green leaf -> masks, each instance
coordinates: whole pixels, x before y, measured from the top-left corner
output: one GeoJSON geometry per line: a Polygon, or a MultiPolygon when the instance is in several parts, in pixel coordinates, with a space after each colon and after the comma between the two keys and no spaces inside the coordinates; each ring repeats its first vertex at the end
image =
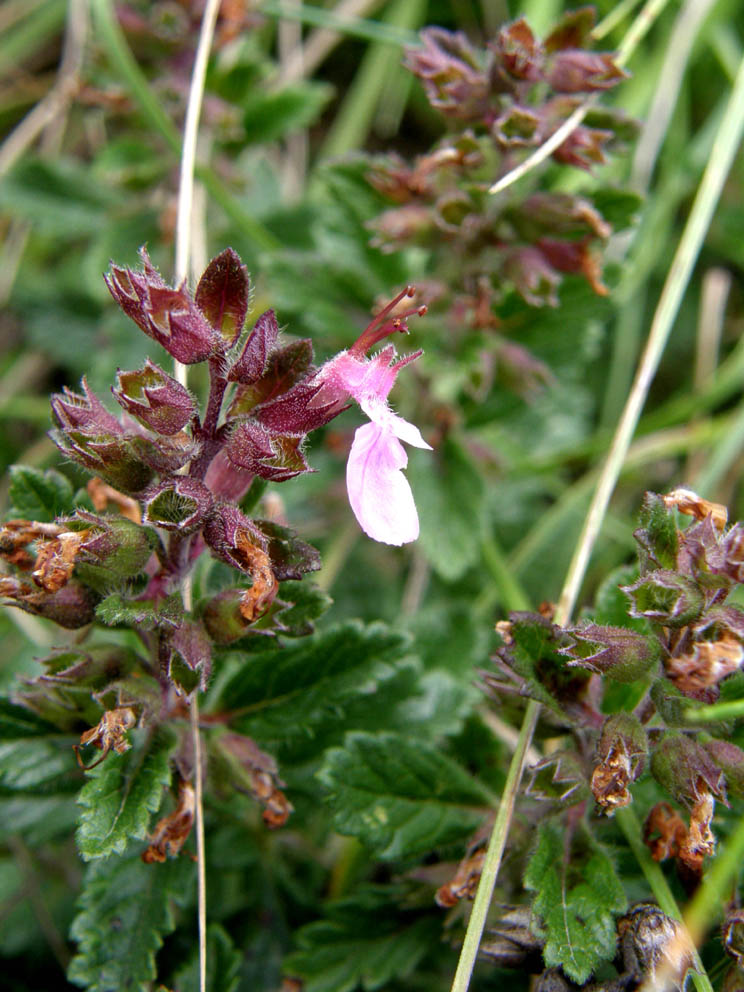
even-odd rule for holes
{"type": "Polygon", "coordinates": [[[241,668],[223,686],[216,706],[240,712],[232,727],[266,744],[309,735],[325,722],[338,720],[339,712],[347,701],[374,691],[378,681],[390,672],[392,663],[403,655],[408,642],[404,635],[391,631],[382,624],[363,625],[352,621],[296,643],[268,645],[268,649],[245,658],[241,655],[241,668]]]}
{"type": "Polygon", "coordinates": [[[315,121],[332,95],[332,88],[328,84],[309,81],[285,87],[280,91],[272,93],[255,89],[244,108],[243,123],[246,143],[266,143],[307,126],[315,121]]]}
{"type": "Polygon", "coordinates": [[[20,465],[15,465],[10,468],[10,484],[9,488],[10,508],[7,515],[11,518],[19,518],[42,522],[53,522],[57,516],[72,512],[73,507],[73,486],[63,475],[52,469],[44,471],[20,465]]]}
{"type": "Polygon", "coordinates": [[[379,857],[390,859],[422,854],[468,835],[484,817],[484,808],[492,803],[491,795],[459,765],[428,743],[391,733],[379,734],[352,732],[345,737],[344,747],[330,749],[317,776],[328,791],[327,800],[334,814],[334,826],[338,832],[355,836],[374,849],[379,857]]]}
{"type": "Polygon", "coordinates": [[[367,992],[385,987],[392,981],[410,976],[440,939],[440,922],[436,914],[423,915],[399,909],[406,893],[393,887],[367,886],[353,896],[333,903],[327,909],[328,919],[312,923],[302,928],[297,935],[298,950],[284,960],[285,974],[303,978],[303,992],[351,992],[361,986],[367,992]]]}
{"type": "Polygon", "coordinates": [[[148,629],[179,626],[184,614],[180,595],[176,593],[161,600],[128,600],[118,593],[114,593],[102,601],[96,608],[96,617],[100,622],[109,626],[137,627],[148,629]]]}
{"type": "Polygon", "coordinates": [[[676,569],[679,542],[675,514],[665,506],[662,496],[647,491],[644,498],[640,516],[640,526],[634,534],[639,546],[639,557],[642,575],[657,568],[672,570],[676,569]]]}
{"type": "Polygon", "coordinates": [[[80,910],[72,925],[71,936],[79,943],[79,951],[69,967],[68,980],[93,992],[150,992],[150,982],[156,978],[155,954],[162,944],[164,936],[174,929],[173,902],[184,904],[194,872],[188,859],[171,859],[162,864],[145,865],[136,854],[125,857],[113,857],[95,862],[88,867],[82,894],[79,901],[80,910]]]}
{"type": "Polygon", "coordinates": [[[57,733],[56,728],[25,707],[16,704],[5,698],[0,698],[0,740],[14,740],[18,738],[37,737],[57,733]]]}
{"type": "MultiPolygon", "coordinates": [[[[219,924],[210,924],[207,933],[207,968],[206,987],[212,992],[233,992],[238,987],[242,955],[235,947],[229,935],[219,924]]],[[[174,987],[180,992],[199,992],[199,949],[195,949],[188,964],[177,972],[173,979],[174,987]]]]}
{"type": "Polygon", "coordinates": [[[585,983],[600,962],[612,959],[616,952],[616,931],[614,915],[624,911],[628,901],[610,860],[593,841],[583,857],[567,861],[564,831],[554,822],[540,824],[537,849],[530,859],[524,879],[525,888],[536,893],[532,910],[542,922],[542,935],[545,941],[543,955],[547,967],[561,966],[568,977],[580,984],[585,983]]]}
{"type": "Polygon", "coordinates": [[[434,454],[412,456],[410,467],[411,484],[415,495],[420,518],[420,532],[419,545],[435,570],[444,580],[453,581],[459,578],[477,561],[485,525],[486,504],[484,483],[464,449],[453,439],[449,437],[434,454]]]}
{"type": "Polygon", "coordinates": [[[162,726],[153,736],[144,731],[131,733],[135,745],[123,755],[111,752],[103,762],[90,772],[88,780],[80,793],[78,801],[83,810],[77,834],[78,847],[83,858],[87,860],[124,852],[130,838],[142,840],[147,836],[151,814],[158,810],[162,801],[164,788],[169,785],[171,776],[170,756],[176,745],[176,734],[162,726]]]}

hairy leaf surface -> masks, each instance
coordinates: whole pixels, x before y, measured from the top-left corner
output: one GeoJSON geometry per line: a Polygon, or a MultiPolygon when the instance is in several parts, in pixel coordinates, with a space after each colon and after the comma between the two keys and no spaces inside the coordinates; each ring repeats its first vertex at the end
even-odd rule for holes
{"type": "Polygon", "coordinates": [[[346,736],[344,747],[330,750],[317,776],[328,791],[328,801],[333,811],[335,828],[341,833],[355,835],[384,858],[400,858],[425,853],[469,834],[483,817],[491,798],[487,790],[469,775],[463,768],[429,744],[400,735],[353,732],[346,736]]]}

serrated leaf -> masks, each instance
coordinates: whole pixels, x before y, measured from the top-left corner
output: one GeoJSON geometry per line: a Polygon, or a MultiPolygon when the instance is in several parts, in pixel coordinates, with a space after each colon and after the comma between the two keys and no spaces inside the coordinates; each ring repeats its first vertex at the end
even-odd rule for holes
{"type": "Polygon", "coordinates": [[[0,740],[14,740],[20,738],[44,736],[58,732],[55,727],[25,707],[16,704],[5,698],[0,698],[0,740]]]}
{"type": "Polygon", "coordinates": [[[555,822],[540,824],[538,846],[528,865],[524,880],[525,888],[536,893],[532,911],[541,921],[544,940],[544,960],[548,967],[561,966],[569,978],[580,984],[584,984],[601,961],[611,960],[616,952],[616,930],[614,917],[625,910],[627,902],[623,888],[610,860],[598,846],[592,843],[584,858],[567,861],[564,833],[555,822]]]}
{"type": "Polygon", "coordinates": [[[183,903],[189,891],[194,868],[187,859],[171,859],[161,864],[144,864],[136,854],[125,857],[112,857],[92,863],[87,869],[83,891],[79,901],[80,910],[72,925],[71,936],[79,943],[79,951],[69,967],[68,980],[93,992],[150,992],[150,982],[156,978],[155,954],[162,944],[164,936],[174,929],[173,902],[183,903]]]}
{"type": "Polygon", "coordinates": [[[363,625],[352,621],[302,640],[299,644],[269,644],[266,650],[255,653],[223,687],[216,705],[245,712],[232,723],[234,728],[266,744],[309,735],[325,721],[337,719],[345,701],[374,691],[378,680],[390,672],[391,664],[403,655],[408,643],[405,636],[390,630],[382,624],[363,625]]]}
{"type": "Polygon", "coordinates": [[[176,594],[160,600],[128,600],[118,593],[114,593],[102,601],[96,608],[96,617],[102,623],[108,626],[139,627],[145,629],[169,627],[176,628],[183,619],[184,613],[180,595],[176,594]]]}
{"type": "Polygon", "coordinates": [[[0,794],[5,796],[22,795],[44,796],[75,792],[79,785],[79,777],[69,741],[58,738],[56,740],[47,738],[23,738],[14,741],[6,740],[0,743],[0,794]]]}
{"type": "Polygon", "coordinates": [[[411,455],[410,477],[419,513],[420,523],[419,545],[435,570],[444,580],[453,581],[461,577],[478,559],[485,525],[486,508],[484,483],[469,457],[456,441],[449,437],[432,456],[411,455]]]}
{"type": "MultiPolygon", "coordinates": [[[[210,924],[207,933],[207,961],[206,986],[209,992],[233,992],[238,987],[242,955],[235,947],[228,933],[218,924],[210,924]]],[[[199,954],[197,948],[192,955],[188,964],[177,972],[174,977],[174,988],[181,992],[200,992],[199,975],[199,954]]]]}
{"type": "Polygon", "coordinates": [[[76,837],[79,850],[85,860],[123,853],[130,839],[144,840],[147,835],[151,816],[161,805],[164,788],[171,782],[170,756],[176,745],[176,736],[172,730],[162,727],[153,735],[143,730],[132,733],[133,747],[124,754],[110,753],[104,761],[89,773],[89,777],[78,798],[82,810],[80,822],[76,837]]]}
{"type": "Polygon", "coordinates": [[[285,974],[302,978],[303,992],[349,992],[360,987],[368,992],[385,987],[388,983],[412,974],[425,956],[440,939],[440,923],[436,915],[401,911],[400,906],[404,893],[392,888],[386,889],[381,886],[368,886],[353,896],[336,902],[327,907],[328,919],[306,925],[297,934],[299,949],[284,960],[285,974]]]}
{"type": "Polygon", "coordinates": [[[327,800],[333,812],[335,830],[355,836],[374,849],[379,857],[390,859],[422,854],[468,835],[483,818],[484,808],[491,804],[490,794],[459,765],[436,749],[434,745],[395,734],[375,734],[353,731],[347,735],[343,747],[330,749],[317,776],[328,792],[327,800]]]}
{"type": "Polygon", "coordinates": [[[73,512],[73,487],[67,478],[53,469],[43,471],[26,466],[16,465],[9,469],[10,478],[9,495],[10,502],[9,517],[25,519],[42,522],[53,522],[57,516],[73,512]]]}

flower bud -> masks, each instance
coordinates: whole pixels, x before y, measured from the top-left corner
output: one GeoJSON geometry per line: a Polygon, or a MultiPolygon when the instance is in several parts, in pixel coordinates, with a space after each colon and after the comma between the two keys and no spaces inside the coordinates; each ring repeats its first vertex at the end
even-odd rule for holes
{"type": "Polygon", "coordinates": [[[689,736],[679,732],[666,732],[653,750],[650,766],[653,776],[674,799],[690,808],[702,798],[709,793],[725,800],[724,775],[712,757],[709,751],[689,736]]]}
{"type": "Polygon", "coordinates": [[[588,624],[581,627],[567,629],[573,643],[561,649],[561,653],[571,658],[569,665],[600,673],[619,682],[630,683],[643,676],[659,662],[660,647],[657,639],[626,628],[588,624]]]}
{"type": "Polygon", "coordinates": [[[196,304],[213,329],[220,334],[228,347],[232,346],[238,339],[242,331],[248,308],[250,296],[250,280],[246,268],[233,248],[228,248],[211,260],[199,281],[195,295],[196,304]]]}
{"type": "Polygon", "coordinates": [[[744,751],[730,741],[716,738],[712,738],[704,743],[704,747],[715,763],[723,772],[726,778],[727,792],[739,799],[744,798],[744,751]]]}
{"type": "Polygon", "coordinates": [[[508,73],[517,79],[534,82],[540,79],[542,75],[543,52],[541,46],[523,17],[502,28],[495,43],[489,44],[508,73]]]}
{"type": "Polygon", "coordinates": [[[506,257],[504,263],[504,272],[513,283],[517,291],[529,305],[537,307],[547,305],[557,308],[559,300],[555,291],[561,280],[559,273],[548,263],[545,257],[537,248],[525,245],[511,250],[506,257]]]}
{"type": "Polygon", "coordinates": [[[211,648],[209,640],[201,624],[186,621],[175,630],[168,642],[168,675],[178,691],[190,698],[196,689],[205,690],[211,673],[211,648]]]}
{"type": "Polygon", "coordinates": [[[704,596],[697,584],[687,577],[676,572],[660,569],[641,576],[636,582],[621,588],[631,600],[629,615],[634,618],[644,617],[665,626],[677,628],[689,625],[700,617],[705,605],[704,596]]]}
{"type": "Polygon", "coordinates": [[[242,469],[269,481],[283,481],[311,470],[301,450],[304,435],[275,435],[255,421],[249,420],[236,425],[231,434],[224,451],[231,462],[242,469]]]}
{"type": "Polygon", "coordinates": [[[79,561],[88,565],[101,567],[123,578],[131,578],[141,572],[158,544],[157,534],[150,528],[139,525],[122,516],[98,516],[79,509],[76,519],[87,529],[88,534],[80,550],[79,561]]]}
{"type": "Polygon", "coordinates": [[[230,644],[245,636],[249,631],[250,622],[243,614],[241,608],[247,590],[240,588],[224,589],[206,602],[202,607],[202,621],[207,632],[212,641],[220,645],[230,644]]]}
{"type": "Polygon", "coordinates": [[[68,582],[58,590],[52,593],[37,588],[33,585],[13,577],[0,577],[0,596],[7,604],[52,621],[58,625],[67,629],[77,629],[91,623],[95,616],[96,597],[92,591],[74,580],[68,582]]]}
{"type": "Polygon", "coordinates": [[[144,502],[146,519],[155,526],[184,534],[192,533],[199,529],[213,509],[214,499],[209,489],[201,481],[185,476],[171,476],[148,493],[144,502]]]}
{"type": "Polygon", "coordinates": [[[131,318],[144,333],[156,341],[173,357],[184,364],[193,364],[204,361],[223,347],[219,334],[213,330],[183,283],[178,289],[167,286],[151,262],[145,249],[141,248],[140,253],[143,263],[143,271],[139,272],[114,266],[104,278],[111,295],[127,316],[131,318]]]}
{"type": "Polygon", "coordinates": [[[566,93],[586,92],[609,89],[628,77],[627,73],[615,64],[613,54],[589,52],[578,49],[565,49],[558,52],[552,57],[547,72],[547,79],[555,91],[566,93]]]}
{"type": "Polygon", "coordinates": [[[263,819],[267,827],[274,828],[284,825],[293,809],[281,790],[284,784],[279,777],[276,763],[272,756],[261,751],[251,738],[235,733],[227,733],[218,738],[218,745],[232,771],[236,787],[249,792],[264,808],[263,819]]]}
{"type": "Polygon", "coordinates": [[[261,315],[256,322],[240,354],[231,367],[228,373],[228,380],[246,384],[257,382],[263,376],[269,356],[274,351],[279,331],[278,325],[274,311],[270,309],[261,315]]]}
{"type": "Polygon", "coordinates": [[[486,72],[479,64],[478,57],[463,32],[453,33],[438,27],[430,27],[420,32],[423,48],[406,49],[405,66],[421,80],[429,103],[446,115],[465,120],[481,119],[487,109],[490,86],[486,72]]]}
{"type": "Polygon", "coordinates": [[[168,436],[178,434],[196,415],[196,406],[193,398],[187,389],[148,359],[141,371],[117,372],[117,388],[113,388],[112,392],[123,409],[155,433],[168,436]]]}

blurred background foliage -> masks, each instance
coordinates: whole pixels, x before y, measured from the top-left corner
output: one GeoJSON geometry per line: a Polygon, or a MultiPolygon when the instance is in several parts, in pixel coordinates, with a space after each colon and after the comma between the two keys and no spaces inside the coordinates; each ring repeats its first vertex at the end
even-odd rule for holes
{"type": "MultiPolygon", "coordinates": [[[[490,309],[496,333],[436,308],[411,323],[410,347],[426,354],[391,398],[397,410],[418,423],[437,450],[411,454],[410,477],[421,516],[421,541],[395,551],[362,538],[346,504],[342,471],[357,416],[352,411],[319,434],[308,457],[318,472],[265,495],[266,504],[323,553],[319,584],[333,597],[330,619],[384,620],[413,635],[416,679],[428,672],[418,713],[400,711],[397,723],[426,726],[467,766],[488,749],[491,769],[476,760],[482,777],[497,792],[503,778],[498,744],[478,714],[473,675],[493,650],[493,623],[515,605],[515,583],[535,605],[557,597],[588,504],[597,466],[627,395],[638,357],[742,53],[744,17],[738,0],[669,0],[626,66],[631,76],[601,99],[638,123],[639,129],[590,172],[550,162],[512,188],[522,198],[534,189],[600,198],[615,229],[604,250],[607,296],[598,296],[580,273],[563,276],[555,302],[531,307],[509,283],[490,309]],[[505,339],[517,343],[535,363],[521,382],[526,360],[494,359],[505,339]]],[[[457,247],[444,237],[386,252],[372,244],[376,222],[391,203],[368,181],[375,155],[422,156],[457,125],[432,109],[418,80],[402,65],[403,49],[426,24],[463,31],[477,48],[494,37],[503,22],[523,15],[541,38],[570,6],[558,0],[359,0],[355,3],[225,0],[210,68],[199,150],[195,269],[230,244],[252,271],[254,316],[273,306],[287,334],[311,337],[320,360],[353,343],[372,311],[409,281],[458,280],[457,247]]],[[[0,7],[0,454],[4,466],[61,467],[47,434],[49,392],[86,377],[105,396],[115,370],[160,357],[113,305],[101,277],[111,261],[131,266],[142,243],[168,278],[172,263],[180,129],[201,10],[200,0],[115,3],[110,0],[6,0],[0,7]]],[[[744,256],[744,158],[738,157],[695,271],[586,579],[586,600],[609,570],[633,557],[633,523],[643,492],[685,483],[742,515],[744,256]]],[[[337,729],[281,768],[306,831],[243,845],[237,815],[215,798],[216,829],[209,835],[210,919],[228,924],[248,953],[240,988],[276,989],[290,929],[317,918],[320,897],[354,895],[358,919],[385,920],[407,912],[409,893],[356,885],[390,880],[391,871],[370,871],[353,842],[325,839],[308,762],[345,729],[376,727],[377,709],[348,713],[337,729]]],[[[7,843],[0,861],[0,953],[24,969],[8,988],[62,987],[51,956],[62,962],[81,870],[69,853],[76,814],[70,785],[42,794],[25,825],[21,800],[0,794],[0,826],[7,843]]],[[[370,950],[368,988],[444,988],[454,958],[444,943],[426,944],[424,931],[439,932],[434,905],[416,916],[408,968],[386,974],[370,950]]],[[[4,652],[0,685],[31,673],[47,628],[0,614],[4,652]]],[[[599,50],[616,49],[632,25],[640,5],[598,0],[599,50]]],[[[196,988],[186,958],[194,945],[177,933],[161,952],[166,971],[183,970],[178,989],[196,988]]],[[[343,912],[313,936],[343,959],[350,925],[343,912]]],[[[367,965],[357,962],[358,972],[317,978],[314,990],[353,989],[367,965]]],[[[231,969],[225,930],[210,933],[218,966],[231,969]]],[[[506,988],[504,974],[483,971],[477,988],[506,988]]],[[[405,667],[390,688],[405,695],[405,667]]],[[[62,466],[76,486],[85,482],[72,465],[62,466]]]]}

